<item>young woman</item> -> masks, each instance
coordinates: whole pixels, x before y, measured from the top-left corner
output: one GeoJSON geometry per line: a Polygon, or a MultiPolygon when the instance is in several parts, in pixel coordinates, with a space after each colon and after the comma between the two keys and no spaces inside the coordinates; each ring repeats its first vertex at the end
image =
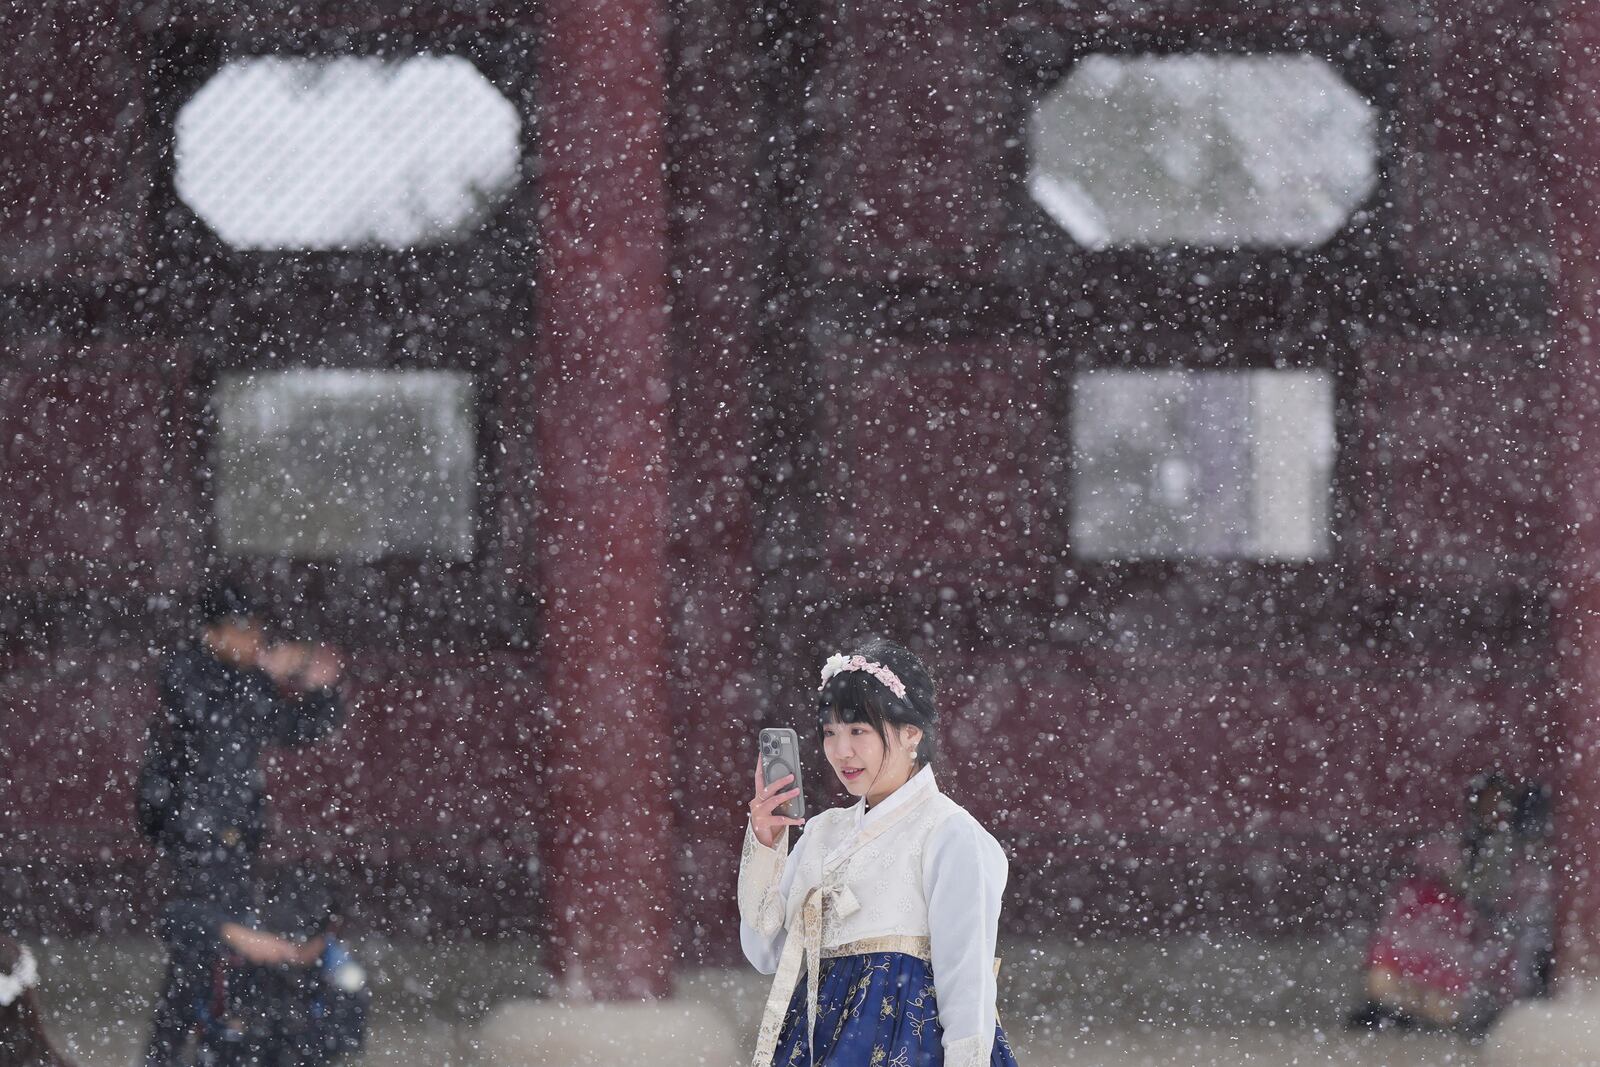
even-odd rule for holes
{"type": "Polygon", "coordinates": [[[852,806],[829,809],[808,820],[792,852],[787,851],[788,827],[802,823],[774,811],[795,794],[791,776],[766,784],[758,766],[739,878],[741,940],[746,956],[759,971],[776,975],[760,1029],[754,1067],[933,1067],[1016,1067],[996,1017],[996,934],[1008,863],[1000,846],[969,813],[940,792],[932,774],[937,749],[934,683],[920,660],[906,649],[882,639],[869,639],[823,666],[818,708],[824,754],[840,782],[858,801],[852,806]]]}

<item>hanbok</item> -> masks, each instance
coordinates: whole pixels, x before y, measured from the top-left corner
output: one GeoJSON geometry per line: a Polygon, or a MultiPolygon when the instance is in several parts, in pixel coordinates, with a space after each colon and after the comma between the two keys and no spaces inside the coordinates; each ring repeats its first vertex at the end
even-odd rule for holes
{"type": "Polygon", "coordinates": [[[827,810],[810,819],[791,852],[761,845],[747,828],[738,880],[742,946],[753,967],[775,977],[760,1029],[752,1067],[1013,1067],[1017,1064],[996,1017],[995,938],[1008,865],[1002,848],[968,812],[940,792],[927,767],[870,811],[863,804],[827,810]]]}

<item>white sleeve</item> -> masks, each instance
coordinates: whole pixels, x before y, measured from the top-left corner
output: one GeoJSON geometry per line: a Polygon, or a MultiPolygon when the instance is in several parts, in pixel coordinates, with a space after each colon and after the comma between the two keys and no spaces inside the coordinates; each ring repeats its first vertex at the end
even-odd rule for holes
{"type": "Polygon", "coordinates": [[[786,828],[776,848],[768,848],[759,842],[747,823],[738,879],[738,898],[741,946],[747,959],[760,973],[775,974],[786,940],[787,897],[798,866],[798,858],[807,842],[804,832],[795,844],[792,855],[786,855],[789,834],[786,828]]]}
{"type": "Polygon", "coordinates": [[[932,963],[943,1042],[945,1067],[988,1067],[996,1028],[996,987],[994,960],[1001,901],[1007,878],[1007,860],[999,844],[971,818],[958,815],[945,820],[932,834],[924,861],[924,882],[927,894],[932,963]]]}

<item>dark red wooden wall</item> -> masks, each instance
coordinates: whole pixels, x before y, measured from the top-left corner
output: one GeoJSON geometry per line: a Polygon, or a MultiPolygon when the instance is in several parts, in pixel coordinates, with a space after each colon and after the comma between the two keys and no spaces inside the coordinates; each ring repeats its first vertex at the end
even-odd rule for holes
{"type": "Polygon", "coordinates": [[[1160,5],[878,5],[832,9],[792,83],[809,90],[809,106],[792,114],[796,179],[785,217],[797,250],[779,269],[773,343],[784,358],[757,367],[774,419],[756,432],[770,459],[757,547],[765,643],[777,679],[803,679],[839,635],[870,626],[924,640],[946,681],[956,789],[1019,849],[1019,909],[1032,926],[1088,931],[1209,922],[1277,927],[1366,909],[1409,840],[1453,823],[1465,779],[1487,767],[1549,781],[1557,714],[1550,599],[1562,543],[1553,458],[1558,382],[1551,368],[1553,252],[1540,115],[1560,26],[1536,5],[1484,3],[1437,17],[1360,5],[1160,5]],[[1091,51],[1305,49],[1326,55],[1380,108],[1385,175],[1368,224],[1302,256],[1082,254],[1039,228],[1025,197],[1020,116],[1071,56],[1091,51]],[[1321,366],[1334,376],[1339,400],[1335,546],[1330,560],[1305,565],[1097,563],[1075,558],[1067,533],[1070,493],[1067,391],[1074,373],[1105,366],[1321,366]]]}
{"type": "MultiPolygon", "coordinates": [[[[1550,775],[1554,653],[1549,624],[1559,510],[1551,473],[1555,394],[1544,99],[1561,27],[1539,4],[1482,1],[1426,18],[1407,4],[1106,4],[771,4],[761,16],[721,0],[677,0],[663,42],[671,316],[656,323],[671,359],[669,649],[678,928],[691,957],[725,956],[749,736],[761,724],[806,724],[815,666],[849,632],[878,627],[925,649],[944,682],[950,785],[1016,852],[1015,921],[1070,933],[1211,923],[1262,928],[1332,920],[1368,908],[1406,840],[1451,823],[1465,776],[1487,766],[1550,775]],[[1374,223],[1322,253],[1293,257],[1082,255],[1039,229],[1022,192],[1018,126],[1056,59],[1088,49],[1339,48],[1385,115],[1384,181],[1374,223]],[[1071,552],[1066,396],[1074,372],[1107,365],[1263,366],[1283,362],[1329,368],[1340,394],[1335,553],[1319,564],[1087,564],[1071,552]]],[[[554,417],[538,384],[550,365],[536,289],[442,328],[443,358],[487,385],[482,441],[493,442],[481,559],[467,569],[239,562],[216,556],[206,513],[204,391],[219,367],[261,365],[256,342],[275,329],[313,345],[322,307],[355,333],[480,285],[511,294],[541,256],[539,160],[482,273],[447,261],[442,291],[389,264],[358,265],[358,293],[332,269],[242,270],[183,260],[162,180],[161,58],[175,37],[235,34],[243,42],[396,29],[426,40],[491,35],[502,76],[530,92],[583,93],[541,55],[537,11],[398,16],[376,3],[310,17],[105,2],[11,8],[0,143],[0,703],[7,719],[0,775],[5,906],[38,922],[75,892],[95,901],[93,923],[117,926],[144,913],[145,855],[130,832],[127,800],[158,654],[178,633],[200,574],[232,568],[266,589],[284,621],[352,648],[352,719],[335,744],[274,763],[275,800],[286,852],[317,850],[363,871],[374,921],[405,926],[419,899],[439,921],[482,931],[532,929],[544,836],[565,817],[544,802],[546,678],[541,652],[540,455],[532,427],[554,417]]]]}

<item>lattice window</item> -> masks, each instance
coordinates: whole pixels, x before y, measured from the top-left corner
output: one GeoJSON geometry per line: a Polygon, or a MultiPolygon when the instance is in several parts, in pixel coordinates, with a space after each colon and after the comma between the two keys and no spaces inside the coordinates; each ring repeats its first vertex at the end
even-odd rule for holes
{"type": "Polygon", "coordinates": [[[425,55],[396,60],[371,57],[254,57],[227,62],[179,111],[175,132],[175,183],[179,197],[227,243],[240,250],[340,250],[378,247],[396,249],[440,243],[473,232],[519,181],[522,122],[514,106],[466,58],[425,55]]]}
{"type": "Polygon", "coordinates": [[[1320,57],[1272,52],[1252,55],[1095,55],[1084,58],[1037,107],[1029,123],[1030,193],[1043,210],[1081,246],[1313,247],[1329,239],[1345,225],[1378,185],[1377,110],[1320,57]]]}
{"type": "Polygon", "coordinates": [[[460,372],[297,369],[271,373],[224,376],[213,399],[218,432],[214,454],[216,520],[221,547],[227,552],[308,558],[372,559],[391,555],[470,559],[474,549],[476,490],[475,419],[470,375],[460,372]]]}
{"type": "Polygon", "coordinates": [[[1335,451],[1334,388],[1329,373],[1313,370],[1189,371],[1103,370],[1086,373],[1075,381],[1071,414],[1074,463],[1071,534],[1075,554],[1090,559],[1182,558],[1313,559],[1328,556],[1335,451]]]}

